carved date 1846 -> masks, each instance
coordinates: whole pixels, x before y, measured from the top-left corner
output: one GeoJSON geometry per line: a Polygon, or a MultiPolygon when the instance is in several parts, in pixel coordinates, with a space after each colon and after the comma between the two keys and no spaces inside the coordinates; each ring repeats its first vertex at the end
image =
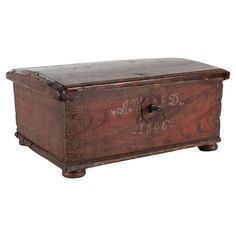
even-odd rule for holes
{"type": "MultiPolygon", "coordinates": [[[[152,134],[156,134],[159,132],[163,132],[173,127],[169,119],[167,120],[159,121],[139,122],[139,124],[137,130],[133,131],[132,132],[133,135],[152,134]]],[[[140,112],[141,106],[143,99],[142,97],[136,97],[134,98],[124,99],[122,106],[115,109],[111,109],[111,114],[114,115],[124,115],[130,113],[136,113],[140,112]]],[[[170,94],[168,95],[164,95],[160,97],[161,104],[160,106],[163,110],[167,107],[179,106],[183,106],[184,102],[180,100],[179,95],[177,94],[170,94]]]]}
{"type": "Polygon", "coordinates": [[[133,135],[152,134],[157,134],[159,132],[163,132],[173,127],[173,126],[170,121],[171,120],[166,120],[161,122],[157,121],[141,122],[139,125],[137,130],[132,132],[133,135]]]}

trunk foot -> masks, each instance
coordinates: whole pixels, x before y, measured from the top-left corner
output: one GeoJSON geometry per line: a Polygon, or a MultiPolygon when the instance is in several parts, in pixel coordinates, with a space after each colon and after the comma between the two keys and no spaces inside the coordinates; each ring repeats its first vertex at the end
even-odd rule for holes
{"type": "Polygon", "coordinates": [[[204,151],[212,151],[217,150],[218,146],[217,144],[212,144],[208,145],[200,146],[199,147],[198,146],[199,150],[204,151]]]}
{"type": "Polygon", "coordinates": [[[64,170],[62,171],[62,175],[67,178],[78,178],[82,177],[86,174],[86,170],[84,169],[76,171],[74,171],[72,172],[64,170]]]}

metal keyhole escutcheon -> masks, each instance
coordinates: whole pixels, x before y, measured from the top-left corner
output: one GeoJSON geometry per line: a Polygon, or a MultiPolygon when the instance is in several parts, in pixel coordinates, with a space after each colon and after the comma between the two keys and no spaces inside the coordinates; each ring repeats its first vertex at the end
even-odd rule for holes
{"type": "Polygon", "coordinates": [[[159,117],[159,113],[161,110],[160,102],[159,101],[156,97],[152,96],[149,96],[144,98],[142,104],[142,108],[141,110],[143,119],[147,121],[150,120],[155,120],[159,117]]]}

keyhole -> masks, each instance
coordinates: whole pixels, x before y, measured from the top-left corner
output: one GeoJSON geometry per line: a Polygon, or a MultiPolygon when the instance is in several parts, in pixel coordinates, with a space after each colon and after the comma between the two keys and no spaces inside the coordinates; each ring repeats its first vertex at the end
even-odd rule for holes
{"type": "Polygon", "coordinates": [[[158,105],[157,107],[152,104],[151,103],[148,107],[148,112],[151,113],[154,111],[160,111],[161,109],[158,105]]]}
{"type": "Polygon", "coordinates": [[[152,108],[153,105],[151,103],[148,107],[148,112],[151,113],[152,113],[153,109],[152,108]]]}

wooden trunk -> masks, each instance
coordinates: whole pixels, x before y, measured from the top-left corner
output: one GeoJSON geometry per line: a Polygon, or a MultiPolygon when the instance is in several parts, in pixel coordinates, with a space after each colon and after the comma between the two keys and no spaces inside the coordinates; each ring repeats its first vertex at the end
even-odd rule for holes
{"type": "Polygon", "coordinates": [[[7,73],[7,78],[14,82],[15,103],[17,130],[16,135],[19,139],[21,144],[29,147],[61,168],[65,177],[80,177],[84,175],[86,168],[95,166],[189,147],[198,146],[201,151],[215,150],[219,141],[221,103],[222,93],[222,80],[229,78],[229,72],[225,70],[205,64],[185,59],[169,58],[165,59],[149,59],[103,62],[87,63],[68,65],[15,69],[7,73]]]}

